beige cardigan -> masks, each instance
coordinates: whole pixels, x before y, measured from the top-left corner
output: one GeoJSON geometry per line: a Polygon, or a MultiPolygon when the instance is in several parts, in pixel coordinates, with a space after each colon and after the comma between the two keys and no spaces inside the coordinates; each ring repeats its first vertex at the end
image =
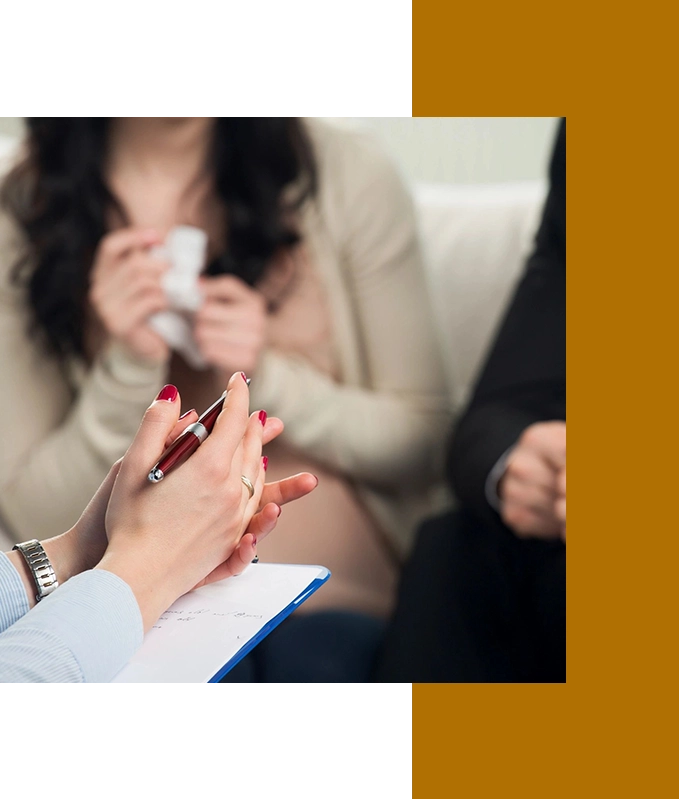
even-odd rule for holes
{"type": "MultiPolygon", "coordinates": [[[[395,169],[367,135],[335,122],[307,120],[319,168],[319,194],[302,213],[302,232],[311,257],[325,283],[343,382],[336,383],[301,359],[269,350],[264,353],[251,386],[252,405],[284,419],[288,441],[298,450],[349,477],[400,555],[407,553],[417,522],[440,507],[442,459],[449,423],[443,377],[432,326],[411,199],[395,169]]],[[[115,345],[102,352],[88,371],[72,363],[68,375],[27,336],[28,311],[21,292],[8,281],[21,242],[16,227],[3,214],[0,225],[0,516],[17,540],[48,537],[72,526],[116,459],[124,455],[144,411],[166,379],[166,369],[133,360],[115,345]]]]}

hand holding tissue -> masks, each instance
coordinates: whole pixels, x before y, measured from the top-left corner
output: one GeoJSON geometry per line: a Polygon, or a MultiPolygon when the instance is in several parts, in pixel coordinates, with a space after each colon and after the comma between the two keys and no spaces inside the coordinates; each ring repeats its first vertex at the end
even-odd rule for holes
{"type": "Polygon", "coordinates": [[[170,347],[180,353],[193,369],[204,369],[208,367],[200,353],[193,337],[190,316],[198,310],[202,303],[202,298],[198,286],[198,279],[206,264],[208,241],[208,237],[204,230],[189,226],[177,226],[170,231],[163,246],[153,247],[152,254],[169,262],[171,267],[163,277],[163,286],[170,304],[170,310],[155,314],[149,321],[150,326],[163,338],[170,347]]]}

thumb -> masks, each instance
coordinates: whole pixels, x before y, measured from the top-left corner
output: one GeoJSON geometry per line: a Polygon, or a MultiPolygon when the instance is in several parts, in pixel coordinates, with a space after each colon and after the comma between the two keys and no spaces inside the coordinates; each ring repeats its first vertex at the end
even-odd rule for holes
{"type": "Polygon", "coordinates": [[[179,393],[175,385],[165,385],[156,398],[146,411],[138,430],[123,460],[121,470],[130,475],[141,475],[145,477],[149,470],[158,460],[165,448],[165,442],[178,421],[181,405],[179,393]]]}

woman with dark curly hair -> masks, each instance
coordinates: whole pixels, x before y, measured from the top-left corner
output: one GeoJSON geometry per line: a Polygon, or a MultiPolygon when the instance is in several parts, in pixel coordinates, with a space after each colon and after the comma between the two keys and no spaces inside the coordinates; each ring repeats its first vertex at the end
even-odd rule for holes
{"type": "Polygon", "coordinates": [[[222,391],[226,376],[239,369],[250,375],[252,403],[286,420],[286,433],[267,449],[270,477],[310,470],[319,477],[319,488],[303,502],[286,508],[275,534],[259,546],[263,560],[322,563],[334,572],[331,582],[309,609],[348,611],[378,620],[390,611],[398,568],[417,521],[432,510],[448,419],[442,378],[428,308],[411,201],[395,171],[366,135],[327,121],[288,118],[32,118],[24,144],[3,184],[0,223],[0,360],[4,382],[0,397],[0,516],[17,539],[46,537],[70,527],[113,463],[126,451],[147,401],[167,382],[178,386],[187,405],[202,411],[222,391]],[[192,318],[192,337],[207,369],[195,369],[158,334],[148,319],[169,307],[162,280],[168,265],[152,251],[177,224],[199,227],[208,234],[208,264],[200,283],[202,304],[192,318]]]}

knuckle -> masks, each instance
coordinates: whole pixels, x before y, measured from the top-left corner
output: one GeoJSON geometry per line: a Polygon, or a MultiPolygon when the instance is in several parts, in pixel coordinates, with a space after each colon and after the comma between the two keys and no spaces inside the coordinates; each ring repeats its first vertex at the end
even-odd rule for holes
{"type": "Polygon", "coordinates": [[[144,258],[137,253],[134,253],[127,258],[125,265],[130,277],[140,281],[150,282],[152,278],[152,275],[144,258]]]}
{"type": "Polygon", "coordinates": [[[240,476],[236,477],[233,477],[226,481],[223,493],[223,497],[226,504],[231,507],[239,504],[246,490],[240,479],[240,476]]]}
{"type": "Polygon", "coordinates": [[[531,470],[530,460],[525,457],[521,451],[517,451],[513,456],[507,466],[507,476],[522,481],[526,480],[530,476],[531,470]]]}
{"type": "Polygon", "coordinates": [[[544,427],[542,423],[537,423],[528,427],[522,434],[520,438],[520,442],[529,448],[533,448],[536,444],[540,442],[544,434],[544,427]]]}
{"type": "Polygon", "coordinates": [[[513,503],[506,503],[502,510],[502,517],[506,524],[512,527],[515,527],[520,517],[518,506],[513,503]]]}
{"type": "Polygon", "coordinates": [[[513,503],[506,507],[503,513],[503,517],[507,525],[518,532],[523,533],[530,533],[533,529],[534,516],[530,510],[521,504],[513,503]]]}
{"type": "Polygon", "coordinates": [[[112,233],[105,236],[101,241],[98,249],[99,255],[105,258],[111,258],[115,251],[115,234],[112,233]]]}
{"type": "Polygon", "coordinates": [[[154,401],[146,410],[143,416],[143,424],[157,424],[165,421],[167,414],[171,407],[171,403],[154,401]]]}
{"type": "Polygon", "coordinates": [[[219,497],[223,489],[226,479],[224,474],[214,463],[211,469],[205,470],[205,473],[202,478],[203,487],[208,495],[219,497]]]}
{"type": "Polygon", "coordinates": [[[544,433],[543,434],[555,443],[560,444],[564,442],[566,437],[565,424],[561,422],[550,422],[543,424],[544,433]]]}
{"type": "Polygon", "coordinates": [[[510,477],[507,477],[502,484],[502,497],[505,502],[512,502],[516,500],[518,487],[516,481],[510,477]]]}

